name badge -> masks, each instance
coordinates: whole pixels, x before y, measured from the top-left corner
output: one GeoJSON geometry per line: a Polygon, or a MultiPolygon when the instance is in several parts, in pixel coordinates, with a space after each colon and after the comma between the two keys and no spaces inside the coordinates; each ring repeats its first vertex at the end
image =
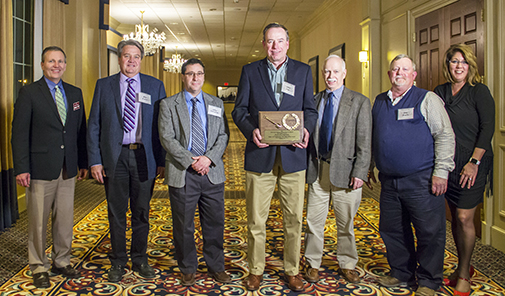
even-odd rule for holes
{"type": "Polygon", "coordinates": [[[218,107],[210,105],[208,107],[208,114],[211,115],[219,117],[221,117],[222,109],[218,107]]]}
{"type": "Polygon", "coordinates": [[[151,95],[141,92],[139,93],[137,93],[137,102],[143,103],[151,105],[151,95]]]}
{"type": "Polygon", "coordinates": [[[413,108],[409,108],[399,109],[398,112],[398,120],[406,120],[413,119],[414,117],[414,108],[412,107],[413,108]]]}
{"type": "Polygon", "coordinates": [[[295,92],[295,85],[287,82],[283,82],[282,85],[282,92],[292,96],[294,96],[295,92]]]}

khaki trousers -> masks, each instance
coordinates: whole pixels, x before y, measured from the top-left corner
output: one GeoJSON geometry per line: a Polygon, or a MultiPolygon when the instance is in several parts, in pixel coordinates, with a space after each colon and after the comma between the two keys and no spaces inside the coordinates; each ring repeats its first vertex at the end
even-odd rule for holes
{"type": "Polygon", "coordinates": [[[330,165],[324,161],[320,161],[318,179],[313,183],[308,185],[308,193],[306,217],[307,223],[307,227],[305,235],[305,256],[308,263],[313,268],[319,268],[321,264],[324,244],[324,229],[327,216],[329,209],[329,202],[331,197],[333,203],[337,232],[337,258],[340,268],[345,269],[354,269],[358,261],[358,257],[354,232],[354,218],[360,205],[362,194],[362,188],[354,190],[347,188],[339,188],[332,185],[329,179],[329,169],[330,165]]]}
{"type": "Polygon", "coordinates": [[[292,173],[286,173],[282,168],[281,158],[278,152],[276,158],[272,171],[265,173],[259,173],[246,171],[246,184],[245,188],[246,194],[247,223],[248,227],[248,261],[250,273],[256,275],[262,275],[265,267],[266,227],[272,196],[277,183],[278,186],[278,195],[283,213],[284,251],[284,272],[288,275],[293,276],[299,274],[299,266],[303,212],[305,181],[305,170],[292,173]]]}
{"type": "Polygon", "coordinates": [[[61,172],[59,178],[55,180],[31,180],[30,187],[26,188],[27,211],[28,217],[28,245],[29,265],[32,273],[47,272],[51,266],[45,253],[46,245],[46,236],[48,219],[51,212],[53,245],[52,250],[52,262],[57,267],[64,267],[70,264],[71,245],[73,236],[73,223],[75,178],[64,179],[61,172]]]}

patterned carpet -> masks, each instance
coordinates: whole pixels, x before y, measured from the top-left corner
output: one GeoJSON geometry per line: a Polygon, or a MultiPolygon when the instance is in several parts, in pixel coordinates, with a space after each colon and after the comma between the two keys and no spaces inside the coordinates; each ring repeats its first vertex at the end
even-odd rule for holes
{"type": "MultiPolygon", "coordinates": [[[[31,273],[26,265],[21,270],[0,287],[0,295],[212,295],[409,295],[413,292],[408,288],[389,288],[379,287],[376,281],[377,277],[389,271],[385,254],[385,249],[378,232],[378,190],[364,190],[364,196],[355,223],[355,228],[360,259],[357,268],[362,279],[360,284],[349,284],[336,273],[338,266],[336,259],[336,231],[332,212],[327,219],[323,266],[320,271],[322,278],[317,284],[305,283],[305,291],[301,293],[291,292],[282,280],[282,254],[283,248],[282,215],[278,200],[273,199],[267,226],[267,264],[263,284],[259,291],[252,293],[245,290],[241,283],[247,272],[246,211],[243,196],[244,173],[243,168],[244,141],[232,128],[232,137],[226,153],[224,157],[228,179],[226,183],[225,214],[225,246],[226,268],[233,280],[232,284],[217,284],[207,276],[205,262],[200,261],[196,284],[188,288],[179,285],[180,272],[174,259],[174,249],[172,241],[172,231],[171,210],[166,185],[157,182],[155,195],[151,203],[150,230],[148,250],[149,262],[156,270],[156,277],[152,279],[144,279],[130,270],[119,283],[108,283],[105,273],[110,266],[106,255],[110,250],[106,201],[102,202],[75,224],[72,257],[72,262],[82,273],[81,278],[68,280],[60,276],[51,276],[51,287],[47,289],[36,289],[32,284],[31,273]]],[[[505,288],[478,270],[472,280],[473,295],[504,295],[505,288]]],[[[446,251],[445,260],[445,275],[451,273],[457,260],[453,253],[446,251]]],[[[103,194],[102,186],[89,179],[81,185],[95,194],[103,194]]],[[[202,239],[199,227],[199,218],[197,214],[195,220],[197,228],[195,238],[201,260],[202,239]]],[[[439,291],[438,295],[452,295],[452,290],[444,287],[439,291]]],[[[50,256],[50,248],[46,251],[50,256]]]]}

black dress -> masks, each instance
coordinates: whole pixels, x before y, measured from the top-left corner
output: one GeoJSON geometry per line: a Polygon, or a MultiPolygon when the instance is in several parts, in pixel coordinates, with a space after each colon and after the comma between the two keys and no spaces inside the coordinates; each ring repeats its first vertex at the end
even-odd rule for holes
{"type": "Polygon", "coordinates": [[[493,155],[491,141],[494,132],[495,114],[495,106],[494,101],[488,88],[484,84],[478,83],[474,86],[466,83],[457,94],[453,97],[450,83],[445,83],[436,87],[434,92],[442,98],[445,103],[445,107],[450,119],[455,134],[456,142],[456,148],[454,160],[456,165],[454,170],[449,174],[448,185],[448,189],[445,195],[448,201],[457,206],[457,208],[468,209],[473,208],[482,202],[485,188],[488,176],[492,178],[491,171],[492,173],[493,155]],[[472,155],[475,147],[481,148],[486,150],[478,169],[478,173],[474,185],[470,189],[464,188],[459,184],[460,174],[463,168],[468,162],[472,155]]]}

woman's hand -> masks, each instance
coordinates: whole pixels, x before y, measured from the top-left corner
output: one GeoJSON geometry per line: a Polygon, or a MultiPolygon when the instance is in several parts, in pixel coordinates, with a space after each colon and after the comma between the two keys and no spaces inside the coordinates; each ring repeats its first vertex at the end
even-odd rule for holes
{"type": "Polygon", "coordinates": [[[463,189],[466,185],[469,190],[475,183],[475,180],[477,176],[478,170],[478,166],[479,165],[468,162],[463,168],[460,174],[461,175],[459,183],[461,186],[463,189]]]}

